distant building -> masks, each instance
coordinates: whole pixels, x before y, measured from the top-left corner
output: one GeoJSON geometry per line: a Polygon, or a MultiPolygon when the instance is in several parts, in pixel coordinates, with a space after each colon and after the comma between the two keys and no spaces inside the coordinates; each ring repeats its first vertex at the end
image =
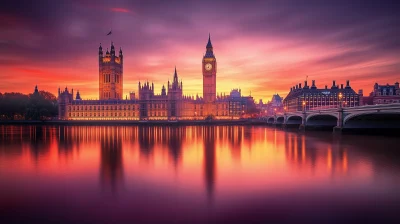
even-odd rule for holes
{"type": "Polygon", "coordinates": [[[385,104],[396,103],[400,103],[400,91],[399,84],[397,81],[394,85],[390,85],[388,84],[384,85],[380,85],[376,82],[374,85],[373,91],[367,96],[363,96],[363,90],[359,90],[360,100],[360,105],[366,105],[385,104]]]}
{"type": "Polygon", "coordinates": [[[373,91],[370,96],[374,99],[372,99],[374,105],[377,104],[385,104],[396,103],[400,103],[400,92],[399,83],[397,82],[393,85],[388,85],[390,84],[382,85],[378,85],[378,83],[375,83],[373,91]]]}
{"type": "Polygon", "coordinates": [[[271,101],[266,102],[268,103],[263,103],[261,99],[258,104],[257,107],[260,111],[260,114],[265,116],[266,115],[273,115],[276,113],[280,113],[284,112],[283,99],[283,98],[278,95],[280,94],[274,94],[272,97],[271,101]]]}
{"type": "Polygon", "coordinates": [[[373,97],[371,95],[372,93],[370,95],[370,96],[364,96],[363,91],[361,88],[358,92],[359,98],[359,104],[360,106],[369,105],[373,105],[373,97]]]}
{"type": "Polygon", "coordinates": [[[313,110],[331,108],[339,107],[341,102],[343,107],[352,107],[359,106],[359,95],[351,88],[349,80],[346,82],[346,86],[342,85],[338,86],[334,80],[330,89],[326,85],[324,89],[318,89],[315,84],[315,80],[312,80],[312,86],[308,86],[306,80],[303,88],[301,83],[291,88],[289,93],[286,97],[283,102],[286,111],[292,111],[313,110]]]}
{"type": "Polygon", "coordinates": [[[268,107],[268,114],[273,115],[271,114],[280,113],[284,111],[283,101],[283,98],[278,95],[280,94],[274,94],[271,101],[269,102],[268,107]]]}

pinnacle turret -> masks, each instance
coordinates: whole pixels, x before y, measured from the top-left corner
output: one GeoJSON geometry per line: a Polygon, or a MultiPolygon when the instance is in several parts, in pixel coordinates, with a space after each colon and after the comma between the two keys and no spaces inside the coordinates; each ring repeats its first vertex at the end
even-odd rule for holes
{"type": "Polygon", "coordinates": [[[178,81],[178,79],[176,67],[175,65],[174,79],[174,83],[177,83],[178,81]]]}

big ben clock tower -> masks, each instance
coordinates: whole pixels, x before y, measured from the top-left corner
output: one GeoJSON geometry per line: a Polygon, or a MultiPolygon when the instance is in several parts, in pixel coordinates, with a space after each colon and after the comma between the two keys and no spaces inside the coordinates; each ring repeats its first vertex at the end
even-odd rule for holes
{"type": "Polygon", "coordinates": [[[206,49],[206,53],[203,58],[202,64],[203,78],[203,95],[204,101],[206,105],[206,115],[214,114],[213,113],[213,108],[216,96],[216,74],[217,66],[216,59],[213,52],[213,49],[210,38],[210,34],[209,36],[208,43],[207,42],[206,49]]]}

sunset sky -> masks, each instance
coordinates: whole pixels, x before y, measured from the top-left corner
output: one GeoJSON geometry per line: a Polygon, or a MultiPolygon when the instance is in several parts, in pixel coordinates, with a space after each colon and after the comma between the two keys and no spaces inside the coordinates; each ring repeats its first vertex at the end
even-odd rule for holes
{"type": "Polygon", "coordinates": [[[275,92],[284,97],[292,86],[304,81],[307,75],[309,80],[316,80],[317,87],[332,86],[332,79],[341,84],[348,79],[355,90],[364,89],[364,94],[370,93],[375,82],[392,84],[400,80],[400,24],[399,7],[397,1],[351,1],[347,0],[325,1],[278,0],[274,1],[215,1],[210,0],[196,1],[94,1],[40,0],[36,1],[10,1],[0,9],[0,80],[0,92],[32,92],[36,83],[39,88],[56,94],[58,87],[78,89],[84,99],[98,99],[98,47],[101,42],[104,50],[113,42],[117,49],[122,48],[124,56],[124,97],[130,91],[137,91],[137,81],[153,81],[157,92],[171,79],[176,65],[179,78],[183,80],[184,94],[202,94],[202,60],[209,32],[218,64],[217,77],[217,92],[229,93],[232,88],[241,88],[244,95],[252,95],[256,100],[261,99],[268,101],[275,92]],[[106,37],[111,28],[113,34],[106,37]]]}

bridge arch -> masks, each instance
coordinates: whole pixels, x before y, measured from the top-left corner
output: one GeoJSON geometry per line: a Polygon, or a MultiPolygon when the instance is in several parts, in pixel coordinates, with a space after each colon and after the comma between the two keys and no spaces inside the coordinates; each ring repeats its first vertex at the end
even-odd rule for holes
{"type": "Polygon", "coordinates": [[[269,123],[273,124],[275,122],[275,118],[273,117],[268,117],[267,119],[267,123],[269,123]]]}
{"type": "Polygon", "coordinates": [[[278,118],[277,116],[276,123],[281,124],[285,123],[284,122],[284,118],[285,120],[284,116],[279,116],[278,118]]]}
{"type": "Polygon", "coordinates": [[[332,118],[332,117],[336,118],[337,121],[338,117],[338,114],[328,113],[318,113],[314,114],[311,114],[307,116],[306,121],[307,123],[310,119],[321,118],[332,118]]]}
{"type": "Polygon", "coordinates": [[[302,124],[302,117],[299,115],[289,115],[286,120],[286,124],[298,124],[298,125],[302,124]]]}
{"type": "Polygon", "coordinates": [[[343,121],[344,128],[400,128],[400,111],[385,111],[381,112],[375,111],[370,111],[368,112],[363,112],[353,113],[346,116],[343,121]]]}
{"type": "Polygon", "coordinates": [[[337,126],[338,116],[338,115],[330,113],[323,113],[319,114],[312,114],[306,117],[306,125],[310,127],[327,127],[332,128],[336,126],[337,126]]]}

